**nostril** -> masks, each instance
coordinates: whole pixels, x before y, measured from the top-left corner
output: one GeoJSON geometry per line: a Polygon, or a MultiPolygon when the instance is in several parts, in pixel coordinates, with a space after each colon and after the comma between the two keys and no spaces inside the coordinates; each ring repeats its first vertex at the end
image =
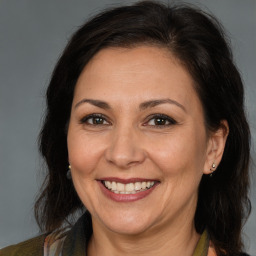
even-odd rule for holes
{"type": "Polygon", "coordinates": [[[142,163],[145,159],[145,155],[146,155],[140,142],[140,138],[138,134],[130,127],[123,127],[119,126],[112,135],[109,141],[109,146],[105,152],[105,157],[108,162],[117,166],[121,168],[128,168],[137,164],[142,163]]]}
{"type": "Polygon", "coordinates": [[[131,152],[123,151],[109,151],[107,152],[106,153],[106,160],[110,163],[114,164],[120,167],[129,167],[142,163],[145,159],[145,155],[143,152],[135,151],[129,151],[131,152]]]}

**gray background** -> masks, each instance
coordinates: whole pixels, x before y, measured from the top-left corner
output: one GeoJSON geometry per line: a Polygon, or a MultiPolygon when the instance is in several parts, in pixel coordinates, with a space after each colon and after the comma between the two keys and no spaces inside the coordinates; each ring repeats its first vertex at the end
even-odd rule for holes
{"type": "MultiPolygon", "coordinates": [[[[41,169],[42,164],[37,149],[37,138],[44,108],[44,92],[57,59],[71,34],[88,18],[103,8],[122,3],[127,3],[136,1],[90,0],[0,0],[0,248],[34,236],[39,233],[33,215],[33,201],[42,181],[43,173],[41,169]]],[[[235,60],[242,74],[245,85],[247,110],[253,138],[252,147],[252,156],[255,163],[256,127],[256,106],[255,102],[256,92],[256,0],[214,0],[196,1],[190,0],[189,3],[195,3],[216,15],[221,21],[231,37],[235,60]]],[[[251,198],[253,210],[244,230],[246,247],[249,253],[256,255],[256,179],[255,174],[252,180],[251,198]]],[[[256,166],[252,166],[251,170],[255,173],[256,166]]]]}

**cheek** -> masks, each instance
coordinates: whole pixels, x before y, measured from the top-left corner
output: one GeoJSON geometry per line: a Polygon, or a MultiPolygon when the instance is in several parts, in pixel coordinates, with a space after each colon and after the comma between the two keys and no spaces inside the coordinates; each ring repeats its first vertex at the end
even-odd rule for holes
{"type": "Polygon", "coordinates": [[[101,146],[102,144],[98,143],[94,136],[86,136],[86,133],[81,129],[74,127],[70,127],[68,133],[67,139],[68,149],[68,154],[69,160],[72,170],[72,178],[75,189],[78,195],[83,203],[88,209],[92,209],[93,203],[97,197],[95,186],[95,173],[94,171],[98,165],[102,149],[101,146]]]}
{"type": "Polygon", "coordinates": [[[104,144],[103,140],[99,140],[100,136],[96,136],[92,135],[87,137],[83,130],[80,131],[74,130],[71,128],[68,133],[67,141],[68,143],[68,151],[69,161],[73,169],[80,175],[86,175],[92,172],[95,168],[99,161],[103,151],[104,151],[104,144]]]}
{"type": "Polygon", "coordinates": [[[196,136],[194,132],[188,130],[185,133],[173,134],[162,140],[158,140],[154,147],[149,153],[152,161],[161,173],[162,180],[161,181],[165,192],[162,196],[162,207],[167,212],[185,206],[189,202],[194,206],[197,196],[197,191],[203,172],[205,149],[204,137],[200,136],[196,136]]]}
{"type": "Polygon", "coordinates": [[[182,174],[186,173],[189,175],[193,175],[197,173],[201,174],[204,166],[206,146],[205,139],[203,135],[203,130],[201,135],[193,130],[184,129],[184,132],[174,133],[167,136],[154,141],[154,146],[148,147],[152,150],[149,153],[153,162],[164,172],[168,175],[174,176],[178,174],[182,174]]]}

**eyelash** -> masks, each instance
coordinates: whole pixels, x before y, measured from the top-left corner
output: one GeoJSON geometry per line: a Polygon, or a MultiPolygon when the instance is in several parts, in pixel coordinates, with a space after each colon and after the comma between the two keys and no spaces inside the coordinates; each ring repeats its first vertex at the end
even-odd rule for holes
{"type": "MultiPolygon", "coordinates": [[[[153,120],[155,125],[148,125],[156,128],[164,128],[167,126],[169,126],[177,124],[177,121],[176,121],[172,118],[166,115],[162,114],[153,114],[148,117],[146,122],[142,124],[144,125],[142,126],[147,126],[148,123],[153,120]],[[157,125],[156,122],[156,121],[158,118],[161,123],[163,120],[164,124],[157,125]],[[168,122],[168,124],[165,123],[168,122]]],[[[95,126],[100,126],[111,125],[111,124],[104,115],[100,114],[90,114],[90,115],[83,117],[80,121],[81,124],[83,124],[95,126]],[[99,120],[100,118],[103,123],[94,123],[98,117],[99,120]],[[92,123],[87,122],[91,119],[92,119],[92,123]],[[104,122],[106,122],[109,124],[104,124],[104,122]]]]}

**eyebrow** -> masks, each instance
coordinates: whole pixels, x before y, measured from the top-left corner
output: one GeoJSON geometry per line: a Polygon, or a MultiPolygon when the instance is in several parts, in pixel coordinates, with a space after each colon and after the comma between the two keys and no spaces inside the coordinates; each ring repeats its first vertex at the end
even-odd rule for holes
{"type": "MultiPolygon", "coordinates": [[[[173,104],[177,106],[186,112],[186,110],[184,106],[178,102],[174,100],[168,98],[166,99],[159,99],[151,100],[144,102],[139,105],[139,109],[142,110],[144,110],[148,108],[152,108],[159,105],[164,104],[173,104]]],[[[75,106],[75,108],[76,108],[84,103],[88,103],[97,107],[104,109],[111,109],[111,107],[107,102],[99,100],[87,99],[82,99],[82,100],[78,102],[75,106]]]]}
{"type": "Polygon", "coordinates": [[[173,104],[177,106],[182,109],[182,110],[186,112],[186,110],[184,106],[178,102],[174,100],[168,98],[166,99],[160,99],[152,100],[141,103],[139,107],[141,109],[139,110],[144,110],[148,108],[150,108],[163,104],[173,104]]]}
{"type": "Polygon", "coordinates": [[[88,103],[97,107],[104,109],[111,109],[110,105],[106,102],[100,100],[86,99],[82,99],[82,100],[78,102],[75,106],[75,108],[76,108],[82,104],[84,103],[88,103]]]}

